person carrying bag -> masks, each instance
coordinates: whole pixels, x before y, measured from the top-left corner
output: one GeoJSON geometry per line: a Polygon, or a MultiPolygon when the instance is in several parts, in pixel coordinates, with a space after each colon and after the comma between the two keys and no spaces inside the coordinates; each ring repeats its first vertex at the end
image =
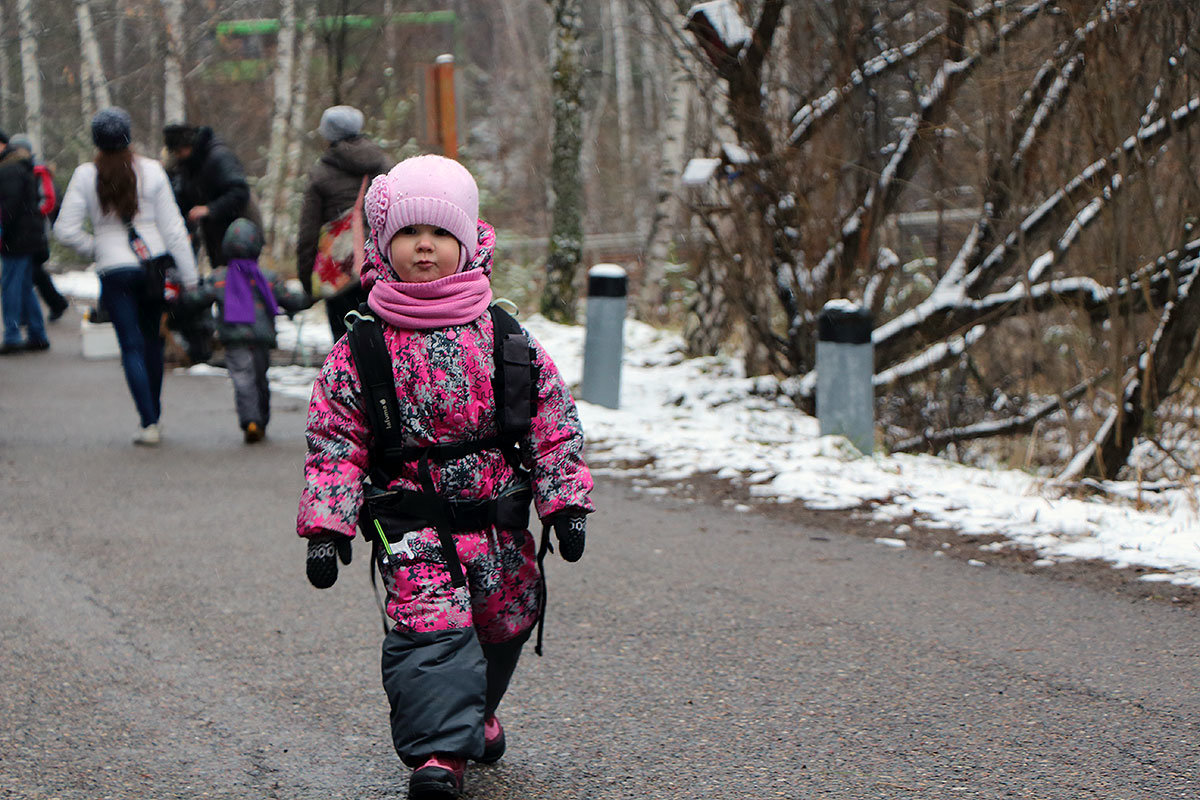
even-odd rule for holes
{"type": "Polygon", "coordinates": [[[125,377],[141,422],[133,443],[150,446],[159,444],[164,343],[161,331],[164,303],[165,268],[173,263],[185,291],[196,288],[198,280],[195,261],[186,228],[164,169],[158,161],[133,153],[130,116],[121,108],[106,108],[95,115],[90,129],[98,151],[93,161],[77,166],[68,185],[54,230],[59,241],[94,259],[101,286],[100,303],[111,318],[119,344],[125,377]],[[91,233],[83,224],[91,223],[91,233]]]}
{"type": "Polygon", "coordinates": [[[147,245],[138,234],[131,220],[126,219],[125,223],[131,248],[137,257],[145,274],[143,298],[147,303],[170,303],[178,298],[178,289],[168,283],[169,272],[176,264],[170,253],[164,253],[157,256],[153,255],[147,245]]]}
{"type": "Polygon", "coordinates": [[[389,170],[394,162],[378,145],[362,134],[364,119],[362,112],[350,106],[332,106],[323,112],[317,132],[330,144],[309,171],[298,223],[296,246],[296,273],[311,301],[323,299],[334,343],[346,333],[345,316],[366,301],[367,294],[360,281],[365,231],[363,206],[366,188],[374,177],[389,170]]]}

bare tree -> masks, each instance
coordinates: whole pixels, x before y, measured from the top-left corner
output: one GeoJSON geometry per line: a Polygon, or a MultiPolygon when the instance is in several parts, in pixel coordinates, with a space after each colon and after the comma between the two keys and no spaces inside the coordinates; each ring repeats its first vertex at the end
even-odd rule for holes
{"type": "Polygon", "coordinates": [[[610,0],[613,44],[613,57],[615,77],[619,152],[623,171],[628,171],[629,161],[633,155],[632,133],[633,129],[633,67],[628,14],[625,0],[610,0]]]}
{"type": "Polygon", "coordinates": [[[289,132],[289,111],[294,98],[293,91],[293,67],[295,56],[296,11],[295,0],[281,0],[279,20],[280,28],[276,43],[276,59],[273,76],[274,93],[266,173],[262,181],[259,194],[262,204],[264,237],[271,248],[279,235],[278,218],[281,205],[282,184],[286,169],[285,156],[289,132]]]}
{"type": "Polygon", "coordinates": [[[112,106],[112,101],[100,51],[93,24],[89,0],[76,0],[76,15],[82,52],[83,53],[81,91],[86,118],[96,110],[112,106]]]}
{"type": "MultiPolygon", "coordinates": [[[[10,40],[6,37],[0,35],[0,119],[10,119],[14,117],[13,108],[15,104],[14,95],[10,71],[10,54],[8,45],[10,40]]],[[[0,2],[0,30],[6,30],[8,11],[4,2],[0,2]]]]}
{"type": "Polygon", "coordinates": [[[581,0],[548,0],[553,13],[555,34],[552,71],[553,101],[553,130],[551,170],[552,218],[549,254],[546,265],[546,284],[539,309],[547,318],[562,322],[574,322],[577,293],[574,283],[582,257],[583,240],[582,217],[583,188],[580,165],[582,114],[582,63],[579,43],[582,32],[581,0]]]}
{"type": "MultiPolygon", "coordinates": [[[[651,309],[662,302],[660,285],[664,279],[668,263],[680,261],[672,248],[682,205],[678,192],[683,169],[688,153],[686,138],[689,119],[689,109],[696,94],[696,84],[684,64],[685,54],[669,46],[660,62],[664,68],[666,95],[660,99],[662,124],[657,140],[659,147],[655,192],[644,252],[644,272],[638,292],[636,306],[640,316],[647,317],[651,309]]],[[[662,24],[673,27],[672,36],[663,36],[662,41],[670,43],[682,40],[682,17],[674,11],[674,0],[654,0],[652,10],[661,12],[657,19],[662,24]]]]}
{"type": "Polygon", "coordinates": [[[163,120],[168,123],[186,121],[186,99],[184,90],[183,65],[185,51],[184,36],[184,7],[183,0],[160,0],[164,14],[167,44],[164,71],[165,78],[163,104],[163,120]]]}
{"type": "Polygon", "coordinates": [[[37,151],[42,152],[43,135],[42,86],[38,56],[37,37],[40,30],[33,17],[32,0],[17,0],[17,9],[25,111],[25,127],[37,151]]]}
{"type": "Polygon", "coordinates": [[[279,206],[283,214],[276,226],[278,232],[272,247],[272,256],[277,265],[283,262],[286,247],[295,241],[296,222],[299,212],[300,194],[297,190],[301,167],[311,61],[315,47],[318,16],[317,0],[301,0],[303,11],[302,32],[296,59],[296,66],[294,70],[286,153],[286,163],[279,206]]]}
{"type": "Polygon", "coordinates": [[[847,296],[869,306],[882,321],[874,333],[877,389],[888,391],[884,420],[901,449],[938,448],[1023,428],[1031,418],[1098,401],[1097,391],[1116,382],[1115,401],[1083,462],[1098,475],[1113,476],[1193,350],[1188,291],[1197,260],[1174,233],[1199,206],[1189,130],[1200,113],[1194,36],[1197,15],[1185,4],[1122,1],[1069,4],[1042,1],[859,2],[808,6],[768,0],[741,5],[721,0],[696,5],[687,17],[689,32],[727,98],[738,153],[724,152],[729,210],[709,220],[735,287],[747,287],[733,306],[766,355],[763,367],[796,378],[795,399],[811,410],[815,385],[815,320],[826,301],[847,296]],[[1062,328],[1092,344],[1074,351],[1075,364],[1036,357],[1039,330],[1062,328]],[[936,211],[931,249],[913,253],[897,226],[920,215],[923,202],[936,211]],[[785,10],[792,28],[811,32],[807,50],[787,46],[785,10]],[[955,210],[943,202],[948,186],[961,197],[955,210]],[[968,215],[956,228],[946,222],[950,210],[968,215]],[[1141,344],[1157,328],[1153,346],[1141,344]]]}

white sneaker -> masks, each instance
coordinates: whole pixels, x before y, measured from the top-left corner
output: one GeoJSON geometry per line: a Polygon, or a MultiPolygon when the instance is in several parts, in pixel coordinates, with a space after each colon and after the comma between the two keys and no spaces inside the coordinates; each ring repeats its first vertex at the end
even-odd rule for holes
{"type": "Polygon", "coordinates": [[[161,436],[160,429],[158,424],[152,424],[140,429],[133,439],[134,445],[151,446],[157,446],[161,440],[161,436]]]}

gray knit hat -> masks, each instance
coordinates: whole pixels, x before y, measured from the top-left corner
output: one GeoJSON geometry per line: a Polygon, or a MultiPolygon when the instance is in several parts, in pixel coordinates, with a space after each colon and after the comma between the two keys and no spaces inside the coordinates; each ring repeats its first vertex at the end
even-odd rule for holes
{"type": "Polygon", "coordinates": [[[323,113],[318,128],[318,133],[324,138],[332,143],[357,136],[362,132],[364,121],[364,114],[356,108],[345,105],[328,107],[323,113]]]}
{"type": "Polygon", "coordinates": [[[124,109],[117,107],[109,107],[98,112],[93,118],[91,125],[93,142],[99,149],[107,151],[118,151],[127,148],[131,142],[131,117],[124,109]]]}
{"type": "Polygon", "coordinates": [[[26,133],[17,133],[12,135],[8,142],[9,147],[13,149],[23,149],[33,153],[33,144],[31,138],[26,133]]]}

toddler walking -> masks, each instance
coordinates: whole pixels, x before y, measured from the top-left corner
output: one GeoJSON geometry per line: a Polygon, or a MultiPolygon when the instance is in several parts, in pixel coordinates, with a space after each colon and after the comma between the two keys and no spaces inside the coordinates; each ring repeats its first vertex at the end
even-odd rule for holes
{"type": "Polygon", "coordinates": [[[391,707],[391,732],[397,755],[411,768],[408,797],[418,800],[459,797],[466,761],[495,762],[507,744],[496,712],[541,609],[543,589],[533,534],[529,530],[530,504],[544,524],[554,529],[562,557],[573,562],[583,554],[592,480],[582,456],[583,438],[575,404],[553,361],[537,341],[492,302],[490,278],[495,240],[493,228],[478,219],[478,192],[474,179],[460,163],[438,156],[418,156],[375,178],[364,199],[370,234],[362,283],[369,291],[365,313],[348,315],[349,333],[334,345],[314,385],[307,423],[308,455],[296,529],[308,542],[307,575],[315,587],[326,588],[336,581],[338,559],[350,563],[350,541],[358,530],[370,538],[387,593],[386,612],[393,624],[383,642],[382,679],[391,707]]]}
{"type": "Polygon", "coordinates": [[[216,334],[224,349],[226,367],[233,383],[237,416],[246,444],[256,443],[264,439],[270,416],[270,391],[267,376],[271,350],[276,344],[275,316],[282,310],[293,314],[307,304],[301,292],[287,292],[271,273],[264,273],[257,262],[264,244],[261,232],[255,222],[240,217],[225,232],[222,245],[227,265],[216,270],[199,288],[192,302],[204,308],[216,303],[216,334]]]}

